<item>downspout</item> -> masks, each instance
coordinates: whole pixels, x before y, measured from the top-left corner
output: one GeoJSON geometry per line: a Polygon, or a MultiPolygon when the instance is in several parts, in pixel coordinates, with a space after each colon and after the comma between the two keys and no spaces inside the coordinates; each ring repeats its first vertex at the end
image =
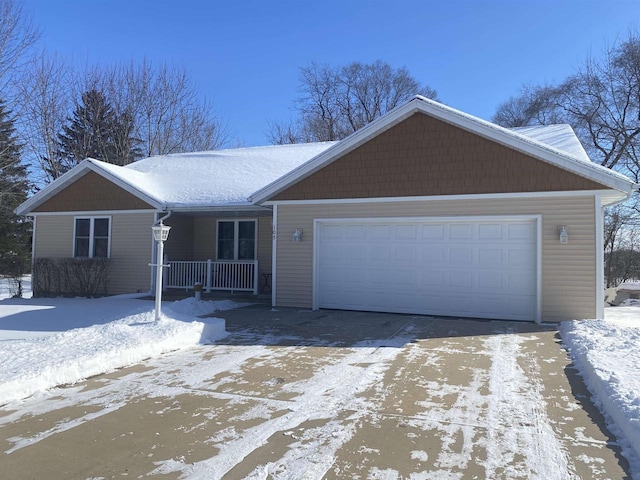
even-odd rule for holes
{"type": "Polygon", "coordinates": [[[156,220],[156,222],[152,225],[155,226],[167,219],[171,216],[173,212],[172,210],[168,210],[168,213],[164,216],[156,220]]]}

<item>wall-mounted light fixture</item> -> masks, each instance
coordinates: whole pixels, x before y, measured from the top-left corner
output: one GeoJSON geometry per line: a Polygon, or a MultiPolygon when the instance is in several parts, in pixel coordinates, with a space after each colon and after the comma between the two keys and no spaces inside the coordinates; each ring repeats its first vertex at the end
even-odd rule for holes
{"type": "Polygon", "coordinates": [[[292,236],[292,239],[293,243],[297,243],[296,244],[301,242],[303,235],[303,230],[298,228],[296,228],[292,236]]]}
{"type": "Polygon", "coordinates": [[[566,226],[559,226],[558,228],[559,240],[561,244],[567,244],[569,241],[568,231],[568,227],[566,226]]]}

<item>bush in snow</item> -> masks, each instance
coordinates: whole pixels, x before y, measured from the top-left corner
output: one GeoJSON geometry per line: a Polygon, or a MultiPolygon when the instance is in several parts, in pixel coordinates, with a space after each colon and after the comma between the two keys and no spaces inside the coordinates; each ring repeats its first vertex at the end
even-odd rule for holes
{"type": "Polygon", "coordinates": [[[109,271],[110,264],[109,259],[99,258],[50,258],[43,257],[35,259],[33,264],[32,281],[33,297],[68,296],[84,296],[88,298],[106,294],[109,281],[109,271]]]}

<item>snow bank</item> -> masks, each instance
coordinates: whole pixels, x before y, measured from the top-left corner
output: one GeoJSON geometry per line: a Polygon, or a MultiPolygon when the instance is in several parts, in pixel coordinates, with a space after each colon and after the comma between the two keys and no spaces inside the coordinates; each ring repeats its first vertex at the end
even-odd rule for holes
{"type": "Polygon", "coordinates": [[[3,343],[0,349],[0,405],[17,400],[59,385],[74,383],[91,376],[112,371],[164,353],[214,341],[226,336],[224,320],[216,318],[198,319],[166,309],[160,321],[154,321],[154,311],[150,309],[106,324],[74,329],[39,338],[3,343]]]}
{"type": "Polygon", "coordinates": [[[199,316],[211,314],[220,311],[243,307],[249,305],[248,303],[240,303],[229,300],[206,301],[202,300],[198,301],[193,296],[185,299],[172,302],[168,307],[175,312],[195,316],[199,316]]]}
{"type": "Polygon", "coordinates": [[[640,471],[640,310],[636,307],[612,307],[607,310],[607,320],[588,320],[563,322],[560,327],[562,339],[593,397],[594,402],[605,416],[609,427],[616,436],[635,473],[640,471]]]}

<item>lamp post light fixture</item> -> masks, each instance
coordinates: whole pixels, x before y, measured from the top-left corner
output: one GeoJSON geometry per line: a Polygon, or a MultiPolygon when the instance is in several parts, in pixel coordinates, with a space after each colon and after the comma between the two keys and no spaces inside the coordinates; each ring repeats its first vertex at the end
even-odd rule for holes
{"type": "Polygon", "coordinates": [[[160,320],[161,314],[162,279],[163,272],[163,268],[169,265],[163,265],[163,260],[164,256],[163,252],[164,248],[164,243],[168,237],[170,226],[165,226],[161,221],[160,224],[152,226],[153,235],[154,239],[157,243],[157,256],[155,265],[150,265],[156,267],[156,281],[155,304],[155,319],[156,321],[160,320]]]}

